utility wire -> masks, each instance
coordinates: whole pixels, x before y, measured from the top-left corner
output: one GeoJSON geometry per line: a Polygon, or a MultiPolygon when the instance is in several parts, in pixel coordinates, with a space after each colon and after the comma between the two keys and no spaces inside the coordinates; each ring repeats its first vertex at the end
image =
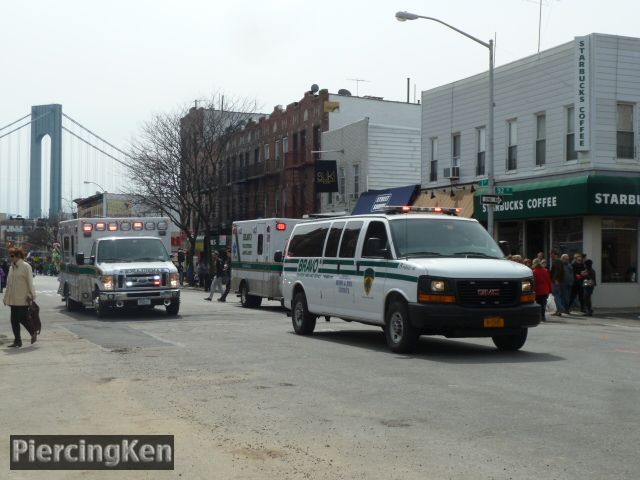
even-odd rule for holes
{"type": "Polygon", "coordinates": [[[119,159],[108,153],[84,139],[70,130],[63,126],[61,128],[73,136],[77,138],[89,146],[100,152],[110,158],[114,160],[120,164],[126,167],[127,167],[127,164],[119,159]]]}
{"type": "Polygon", "coordinates": [[[72,122],[88,132],[108,145],[129,158],[131,158],[130,155],[101,137],[84,126],[72,118],[67,115],[63,113],[62,114],[63,116],[72,122]]]}
{"type": "Polygon", "coordinates": [[[1,128],[0,127],[0,131],[5,129],[23,120],[31,115],[32,114],[28,114],[23,117],[1,128]]]}

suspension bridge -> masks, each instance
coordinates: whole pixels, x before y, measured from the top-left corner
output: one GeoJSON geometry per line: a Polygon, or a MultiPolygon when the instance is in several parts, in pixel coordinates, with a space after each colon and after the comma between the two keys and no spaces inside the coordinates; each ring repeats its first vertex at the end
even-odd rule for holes
{"type": "Polygon", "coordinates": [[[62,104],[32,106],[30,113],[0,127],[0,213],[33,218],[52,217],[73,211],[73,200],[95,194],[95,182],[106,192],[121,193],[126,185],[126,167],[128,154],[62,111],[62,104]]]}

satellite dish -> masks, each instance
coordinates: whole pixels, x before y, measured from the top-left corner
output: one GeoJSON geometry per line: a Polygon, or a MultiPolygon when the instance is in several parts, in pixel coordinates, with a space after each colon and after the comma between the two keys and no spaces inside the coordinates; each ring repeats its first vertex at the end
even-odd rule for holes
{"type": "Polygon", "coordinates": [[[352,95],[350,91],[346,89],[339,89],[338,91],[338,95],[346,96],[350,96],[352,95]]]}
{"type": "Polygon", "coordinates": [[[312,84],[310,90],[313,94],[317,93],[319,90],[319,86],[316,84],[312,84]]]}

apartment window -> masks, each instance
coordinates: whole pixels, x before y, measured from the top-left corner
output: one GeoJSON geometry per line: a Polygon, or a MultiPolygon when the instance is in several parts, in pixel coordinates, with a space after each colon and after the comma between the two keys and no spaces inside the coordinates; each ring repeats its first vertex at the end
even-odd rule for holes
{"type": "Polygon", "coordinates": [[[320,126],[316,126],[314,127],[313,128],[313,150],[317,151],[321,150],[321,131],[320,126]]]}
{"type": "Polygon", "coordinates": [[[254,153],[254,163],[256,164],[260,162],[260,150],[259,148],[255,148],[254,153]]]}
{"type": "Polygon", "coordinates": [[[437,181],[438,175],[437,177],[438,157],[438,138],[430,138],[430,164],[429,181],[432,182],[437,181]]]}
{"type": "Polygon", "coordinates": [[[269,160],[270,160],[270,146],[269,144],[265,144],[264,147],[264,158],[265,162],[269,160]]]}
{"type": "Polygon", "coordinates": [[[329,205],[333,204],[333,192],[328,192],[327,197],[327,202],[329,205]]]}
{"type": "Polygon", "coordinates": [[[517,120],[511,120],[507,122],[508,132],[508,140],[507,163],[507,170],[517,170],[517,120]]]}
{"type": "Polygon", "coordinates": [[[342,196],[346,195],[345,194],[345,186],[346,182],[345,171],[344,167],[340,167],[339,170],[339,186],[338,184],[339,190],[339,194],[342,196]]]}
{"type": "Polygon", "coordinates": [[[540,166],[545,165],[546,161],[546,114],[537,114],[536,117],[536,150],[535,152],[536,166],[540,166]]]}
{"type": "Polygon", "coordinates": [[[276,139],[275,144],[275,157],[276,167],[278,168],[280,167],[281,151],[281,141],[276,139]]]}
{"type": "Polygon", "coordinates": [[[575,112],[574,107],[568,107],[566,111],[567,115],[566,138],[566,144],[565,148],[566,156],[566,160],[568,161],[577,159],[577,153],[575,149],[575,112]]]}
{"type": "Polygon", "coordinates": [[[461,138],[460,133],[456,133],[452,135],[452,162],[451,167],[459,167],[460,153],[460,146],[461,138]]]}
{"type": "Polygon", "coordinates": [[[486,143],[486,127],[478,127],[477,130],[477,154],[476,171],[476,175],[480,176],[485,174],[486,143]]]}
{"type": "Polygon", "coordinates": [[[353,165],[353,183],[354,187],[353,191],[354,195],[359,195],[360,191],[359,176],[359,165],[355,164],[357,165],[353,165]]]}
{"type": "Polygon", "coordinates": [[[633,115],[633,105],[619,103],[617,106],[617,157],[619,158],[634,159],[634,146],[633,115]]]}

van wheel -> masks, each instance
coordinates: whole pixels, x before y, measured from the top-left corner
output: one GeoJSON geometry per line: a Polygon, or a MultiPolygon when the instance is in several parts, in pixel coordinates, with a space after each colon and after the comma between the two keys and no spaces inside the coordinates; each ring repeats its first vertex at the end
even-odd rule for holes
{"type": "Polygon", "coordinates": [[[166,307],[166,311],[167,315],[171,316],[175,316],[178,315],[179,310],[180,306],[180,300],[179,298],[177,299],[173,299],[170,304],[166,307]]]}
{"type": "Polygon", "coordinates": [[[503,335],[497,335],[492,337],[493,342],[498,349],[502,351],[516,351],[520,349],[525,343],[527,338],[528,329],[524,328],[519,332],[515,334],[503,335]]]}
{"type": "Polygon", "coordinates": [[[248,294],[248,290],[247,283],[243,282],[240,288],[240,299],[241,305],[245,308],[255,308],[260,307],[262,301],[262,297],[257,296],[248,294]]]}
{"type": "Polygon", "coordinates": [[[96,314],[97,318],[105,318],[107,314],[107,308],[102,301],[100,301],[99,295],[99,291],[95,289],[94,293],[93,304],[96,314]]]}
{"type": "Polygon", "coordinates": [[[294,298],[292,305],[292,322],[294,330],[298,335],[307,335],[313,333],[316,323],[316,317],[308,311],[306,298],[304,293],[298,293],[294,298]]]}
{"type": "Polygon", "coordinates": [[[407,353],[412,351],[416,346],[418,341],[419,335],[418,331],[412,326],[410,322],[406,303],[402,301],[395,301],[390,304],[387,313],[384,331],[388,346],[394,353],[407,353]]]}

